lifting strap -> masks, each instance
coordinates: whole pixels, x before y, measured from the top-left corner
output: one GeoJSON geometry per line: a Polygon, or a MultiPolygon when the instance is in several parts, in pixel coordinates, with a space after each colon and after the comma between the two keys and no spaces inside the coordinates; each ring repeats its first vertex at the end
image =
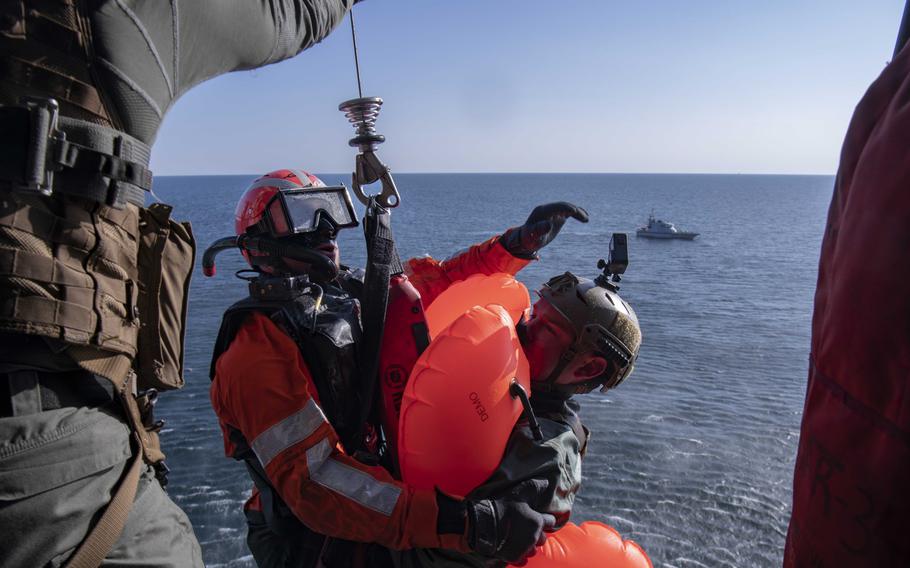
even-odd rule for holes
{"type": "Polygon", "coordinates": [[[404,271],[396,250],[390,224],[390,212],[378,203],[376,196],[370,196],[364,223],[364,230],[367,246],[367,261],[362,304],[363,347],[360,363],[362,387],[360,391],[363,395],[359,418],[356,427],[352,429],[356,437],[344,441],[345,446],[352,455],[363,446],[365,427],[372,411],[379,371],[379,362],[389,295],[389,284],[392,276],[400,274],[404,271]]]}

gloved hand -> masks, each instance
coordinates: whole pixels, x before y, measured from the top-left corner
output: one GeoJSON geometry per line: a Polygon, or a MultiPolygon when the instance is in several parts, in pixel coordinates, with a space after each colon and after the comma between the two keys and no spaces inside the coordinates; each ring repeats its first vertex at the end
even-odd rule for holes
{"type": "Polygon", "coordinates": [[[568,202],[555,202],[536,207],[531,213],[524,225],[507,230],[501,240],[505,248],[515,257],[525,259],[534,259],[538,251],[552,241],[560,231],[569,216],[581,222],[588,223],[588,214],[584,209],[568,202]]]}
{"type": "Polygon", "coordinates": [[[556,521],[553,515],[538,512],[534,508],[540,508],[549,484],[544,480],[532,479],[519,484],[515,489],[503,498],[472,501],[465,501],[468,527],[468,544],[475,552],[521,566],[528,558],[536,554],[536,547],[542,545],[546,539],[545,531],[553,531],[556,521]]]}

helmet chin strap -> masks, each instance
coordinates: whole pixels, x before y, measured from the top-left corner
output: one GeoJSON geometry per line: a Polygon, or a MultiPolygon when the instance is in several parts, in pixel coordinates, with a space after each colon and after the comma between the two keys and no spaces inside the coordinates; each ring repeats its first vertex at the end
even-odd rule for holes
{"type": "MultiPolygon", "coordinates": [[[[555,395],[563,398],[567,398],[575,394],[575,385],[563,385],[556,383],[558,378],[575,357],[580,346],[580,342],[577,339],[561,356],[555,367],[546,378],[539,380],[532,379],[532,393],[546,393],[555,395]]],[[[518,336],[520,344],[524,347],[529,343],[529,338],[527,332],[527,323],[525,315],[524,314],[516,325],[516,332],[518,336]]]]}
{"type": "Polygon", "coordinates": [[[583,339],[579,337],[561,356],[555,368],[543,381],[533,381],[532,386],[532,391],[548,393],[567,398],[577,394],[586,394],[603,385],[604,381],[600,376],[579,382],[564,384],[557,383],[558,379],[569,365],[577,356],[580,352],[584,351],[583,339]]]}
{"type": "Polygon", "coordinates": [[[559,361],[554,369],[545,380],[546,383],[552,384],[556,384],[556,382],[568,365],[575,359],[578,351],[578,343],[576,340],[576,343],[569,347],[561,356],[559,361]]]}
{"type": "Polygon", "coordinates": [[[577,351],[578,341],[568,348],[561,356],[555,367],[547,377],[541,381],[534,381],[532,385],[532,392],[560,393],[570,396],[575,393],[575,385],[564,385],[556,382],[563,372],[577,355],[577,351]]]}

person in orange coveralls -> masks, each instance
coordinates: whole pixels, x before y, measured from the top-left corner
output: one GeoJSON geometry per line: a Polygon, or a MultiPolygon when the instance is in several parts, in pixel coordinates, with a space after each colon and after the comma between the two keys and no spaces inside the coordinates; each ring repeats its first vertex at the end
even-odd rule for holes
{"type": "MultiPolygon", "coordinates": [[[[377,424],[361,425],[357,352],[361,337],[359,297],[363,286],[361,273],[340,265],[336,231],[358,225],[345,187],[328,188],[316,177],[298,170],[279,170],[257,179],[241,198],[235,216],[237,237],[219,241],[208,250],[238,245],[258,276],[250,280],[250,296],[226,311],[213,354],[211,400],[223,430],[226,454],[245,462],[257,489],[244,508],[249,524],[248,543],[259,566],[380,566],[389,564],[387,548],[440,548],[477,553],[521,564],[544,539],[556,518],[533,509],[547,485],[530,482],[501,498],[460,501],[434,491],[416,490],[396,480],[382,464],[377,424]],[[340,442],[364,430],[362,450],[349,452],[340,442]],[[376,544],[361,547],[344,541],[376,544]]],[[[568,217],[587,223],[586,211],[562,201],[535,208],[527,222],[441,263],[430,259],[410,260],[404,268],[418,291],[434,295],[452,283],[475,273],[516,273],[556,236],[568,217]]],[[[414,325],[412,346],[418,350],[429,339],[414,325]]],[[[392,286],[410,286],[407,279],[396,278],[392,286]]],[[[397,319],[390,307],[388,322],[397,319]]]]}

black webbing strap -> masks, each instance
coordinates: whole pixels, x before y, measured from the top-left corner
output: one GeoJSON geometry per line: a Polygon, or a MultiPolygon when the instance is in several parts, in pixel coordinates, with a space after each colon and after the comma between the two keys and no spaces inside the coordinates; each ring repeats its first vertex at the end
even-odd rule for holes
{"type": "Polygon", "coordinates": [[[260,501],[266,522],[275,534],[282,534],[281,527],[275,526],[278,513],[276,509],[280,506],[276,501],[279,497],[273,489],[265,471],[246,439],[238,429],[228,426],[229,438],[235,447],[232,457],[245,463],[249,475],[260,494],[260,501]]]}
{"type": "Polygon", "coordinates": [[[271,483],[261,463],[244,436],[238,429],[228,426],[229,439],[235,446],[233,458],[244,463],[251,478],[260,495],[261,514],[270,531],[282,538],[296,542],[306,548],[312,558],[298,559],[300,567],[307,567],[314,564],[325,544],[326,537],[310,529],[297,518],[271,483]]]}
{"type": "Polygon", "coordinates": [[[364,220],[364,230],[367,247],[367,261],[362,306],[363,345],[360,358],[362,404],[357,427],[353,430],[355,438],[345,441],[345,446],[352,453],[360,449],[364,441],[364,427],[371,413],[374,400],[375,386],[378,381],[380,350],[382,345],[391,276],[401,274],[403,269],[396,250],[390,223],[390,214],[388,210],[379,205],[374,195],[370,200],[364,220]]]}
{"type": "MultiPolygon", "coordinates": [[[[0,418],[19,416],[68,407],[96,407],[108,404],[116,399],[111,382],[81,369],[79,370],[55,372],[40,370],[21,370],[0,372],[0,418]]],[[[18,347],[14,339],[10,348],[18,347]]],[[[3,336],[4,341],[11,336],[3,336]]]]}
{"type": "Polygon", "coordinates": [[[56,118],[56,104],[48,100],[48,104],[30,104],[26,106],[0,106],[0,146],[5,150],[0,155],[0,187],[40,191],[46,194],[63,193],[121,208],[128,202],[144,206],[145,192],[151,189],[152,173],[147,167],[150,151],[147,145],[124,133],[83,121],[64,117],[56,118]]]}

